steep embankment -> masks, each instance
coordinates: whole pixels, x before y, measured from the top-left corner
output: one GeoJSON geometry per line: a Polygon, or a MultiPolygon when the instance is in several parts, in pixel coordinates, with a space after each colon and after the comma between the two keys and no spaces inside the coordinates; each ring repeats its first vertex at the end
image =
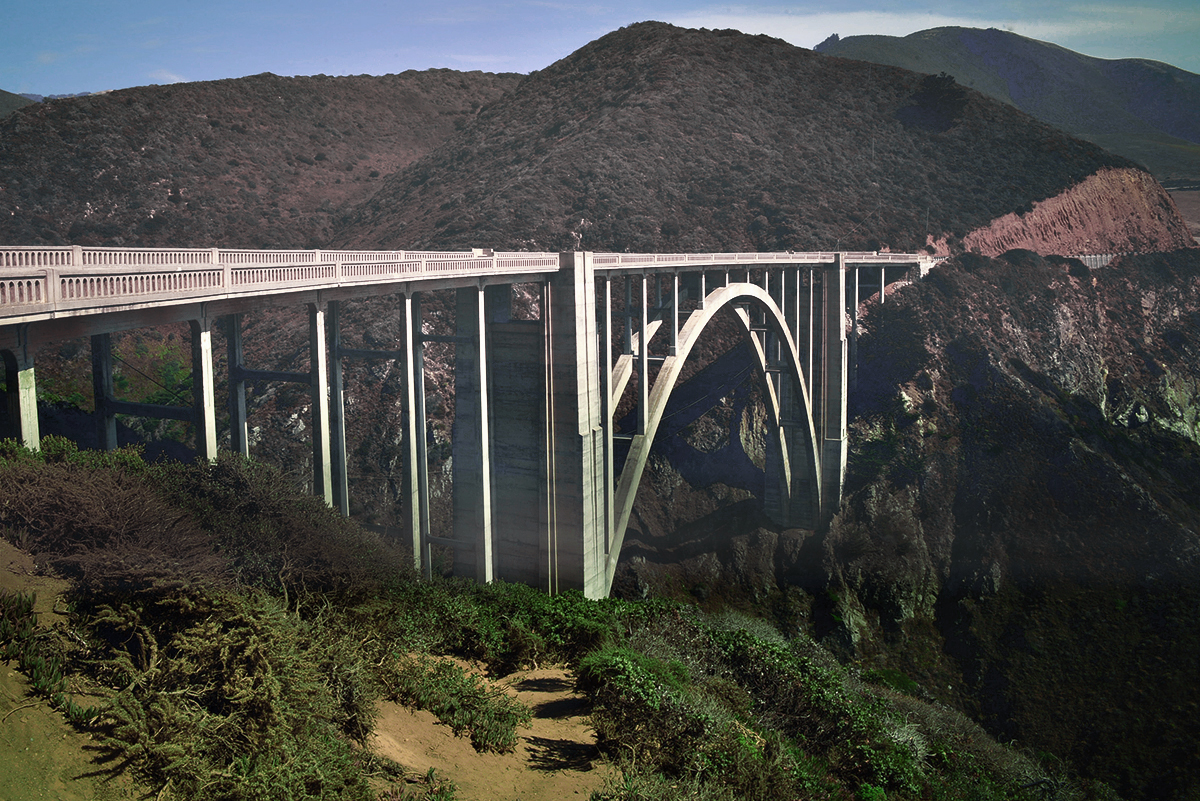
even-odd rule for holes
{"type": "Polygon", "coordinates": [[[1194,368],[1200,355],[1200,252],[1125,258],[1109,268],[1091,272],[1016,251],[997,261],[965,256],[870,310],[860,353],[848,500],[823,545],[825,582],[833,591],[816,620],[830,639],[860,656],[906,670],[934,694],[972,709],[993,731],[1067,758],[1082,774],[1103,778],[1133,798],[1192,798],[1200,790],[1195,709],[1200,641],[1195,637],[1194,610],[1200,601],[1200,385],[1194,368]]]}
{"type": "MultiPolygon", "coordinates": [[[[622,250],[782,250],[879,249],[915,250],[936,239],[958,248],[967,234],[1005,215],[1059,195],[1105,167],[1130,168],[1129,162],[1074,139],[1011,108],[953,83],[900,70],[820,56],[771,38],[726,31],[685,30],[660,23],[641,23],[607,35],[521,82],[515,92],[482,113],[472,125],[423,160],[390,179],[339,231],[334,241],[356,247],[418,246],[622,250]]],[[[1114,230],[1100,237],[1106,250],[1132,249],[1125,232],[1114,230]]]]}
{"type": "Polygon", "coordinates": [[[428,152],[485,105],[509,90],[520,76],[433,70],[382,76],[284,78],[267,73],[238,79],[134,88],[98,95],[49,101],[17,110],[0,121],[0,239],[11,244],[65,244],[155,247],[320,247],[338,212],[370,196],[385,176],[428,152]]]}
{"type": "Polygon", "coordinates": [[[1017,107],[1041,120],[1146,165],[1161,181],[1200,179],[1200,76],[1160,62],[1143,59],[1099,59],[1003,30],[941,27],[898,37],[880,35],[832,37],[814,48],[824,54],[900,67],[926,73],[949,73],[961,83],[1017,107]]]}
{"type": "MultiPolygon", "coordinates": [[[[1102,169],[1055,197],[1034,203],[1027,213],[1009,213],[970,233],[962,241],[966,250],[994,256],[1015,248],[1028,249],[1044,254],[1070,255],[1108,252],[1106,245],[1123,241],[1128,251],[1142,252],[1193,246],[1193,241],[1188,231],[1179,226],[1180,214],[1171,196],[1147,173],[1134,169],[1102,169]]],[[[939,249],[945,250],[945,243],[939,243],[939,249]]]]}

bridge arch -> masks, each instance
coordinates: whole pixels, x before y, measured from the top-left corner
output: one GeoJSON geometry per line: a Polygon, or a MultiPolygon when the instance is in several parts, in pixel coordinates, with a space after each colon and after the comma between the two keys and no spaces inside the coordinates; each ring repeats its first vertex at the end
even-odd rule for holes
{"type": "Polygon", "coordinates": [[[760,376],[767,377],[768,358],[760,343],[750,330],[751,321],[746,307],[752,306],[763,313],[766,325],[779,344],[779,366],[782,378],[778,394],[772,381],[764,379],[768,417],[773,441],[769,447],[778,449],[773,472],[769,458],[767,484],[778,482],[782,494],[780,510],[786,521],[799,514],[815,514],[820,507],[819,445],[812,412],[811,393],[806,384],[797,349],[784,314],[767,291],[752,283],[732,283],[714,290],[707,295],[701,308],[693,311],[679,332],[675,355],[666,357],[649,393],[645,435],[634,437],[619,478],[614,496],[612,537],[606,565],[605,588],[611,588],[625,533],[642,476],[658,429],[672,392],[693,347],[718,313],[727,307],[734,308],[757,355],[760,376]]]}

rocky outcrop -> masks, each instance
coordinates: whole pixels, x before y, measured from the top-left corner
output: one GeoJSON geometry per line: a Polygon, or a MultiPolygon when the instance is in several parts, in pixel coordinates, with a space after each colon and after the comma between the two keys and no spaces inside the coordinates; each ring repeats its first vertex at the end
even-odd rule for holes
{"type": "MultiPolygon", "coordinates": [[[[994,256],[1015,248],[1027,249],[1046,254],[1072,255],[1092,253],[1120,253],[1170,250],[1192,246],[1194,242],[1171,196],[1148,173],[1132,168],[1105,168],[1060,194],[1034,203],[1030,211],[1009,213],[963,237],[964,250],[994,256]]],[[[938,250],[947,251],[944,240],[938,250]]]]}

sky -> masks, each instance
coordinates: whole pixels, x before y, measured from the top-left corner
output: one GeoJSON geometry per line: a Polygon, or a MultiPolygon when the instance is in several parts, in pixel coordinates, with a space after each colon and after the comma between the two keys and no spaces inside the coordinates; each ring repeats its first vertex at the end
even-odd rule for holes
{"type": "Polygon", "coordinates": [[[1004,29],[1101,58],[1150,58],[1200,74],[1200,4],[1194,0],[1157,0],[1134,4],[1069,2],[1062,0],[1019,0],[924,3],[914,0],[836,0],[832,2],[711,4],[676,0],[401,0],[0,0],[6,6],[0,50],[0,90],[45,95],[102,91],[143,85],[220,79],[269,72],[281,75],[377,75],[432,68],[527,73],[547,66],[606,33],[637,21],[658,20],[687,27],[728,28],[776,37],[809,49],[831,35],[904,34],[944,25],[1004,29]]]}

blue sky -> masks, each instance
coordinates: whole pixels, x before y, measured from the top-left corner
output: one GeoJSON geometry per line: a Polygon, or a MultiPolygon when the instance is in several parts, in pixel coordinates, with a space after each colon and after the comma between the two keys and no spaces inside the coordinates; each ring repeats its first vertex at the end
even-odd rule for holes
{"type": "Polygon", "coordinates": [[[547,66],[599,36],[633,22],[654,19],[690,27],[729,28],[772,35],[809,48],[835,32],[842,36],[872,33],[899,35],[941,25],[1002,28],[1102,58],[1140,57],[1162,61],[1200,73],[1200,4],[1193,0],[1161,0],[1140,4],[1083,4],[1053,0],[1011,0],[997,3],[957,2],[926,4],[904,0],[867,2],[707,4],[677,0],[617,0],[586,2],[559,0],[187,0],[6,0],[0,61],[0,90],[57,94],[244,76],[268,71],[281,75],[384,74],[431,67],[525,73],[547,66]]]}

